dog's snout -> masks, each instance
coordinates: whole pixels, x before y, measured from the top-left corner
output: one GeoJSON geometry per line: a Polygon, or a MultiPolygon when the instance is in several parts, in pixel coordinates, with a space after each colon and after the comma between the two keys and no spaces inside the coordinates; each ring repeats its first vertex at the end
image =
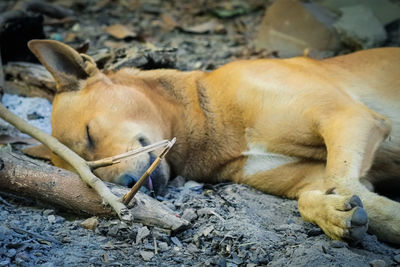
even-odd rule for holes
{"type": "Polygon", "coordinates": [[[128,173],[124,174],[118,179],[118,184],[120,184],[128,187],[132,187],[139,179],[138,177],[132,174],[128,173]]]}

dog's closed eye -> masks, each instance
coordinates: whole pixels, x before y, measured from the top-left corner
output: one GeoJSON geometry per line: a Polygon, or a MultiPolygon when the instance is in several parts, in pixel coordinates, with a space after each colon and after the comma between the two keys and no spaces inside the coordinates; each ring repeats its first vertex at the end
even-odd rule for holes
{"type": "Polygon", "coordinates": [[[138,139],[139,142],[143,147],[146,146],[150,145],[150,142],[146,137],[140,136],[138,139]]]}

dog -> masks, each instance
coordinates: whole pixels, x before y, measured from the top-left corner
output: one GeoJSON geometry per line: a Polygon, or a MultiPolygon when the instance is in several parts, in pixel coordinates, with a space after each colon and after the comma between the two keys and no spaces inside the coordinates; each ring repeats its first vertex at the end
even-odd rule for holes
{"type": "MultiPolygon", "coordinates": [[[[144,71],[132,68],[124,68],[117,71],[101,72],[91,58],[60,42],[49,40],[31,40],[28,46],[55,79],[58,91],[54,98],[51,121],[52,135],[87,160],[94,160],[118,154],[165,139],[177,138],[177,142],[152,178],[156,192],[161,193],[172,175],[181,175],[187,178],[209,183],[228,181],[245,184],[269,194],[298,199],[298,208],[303,219],[318,225],[330,238],[354,242],[361,241],[368,229],[380,239],[400,245],[400,203],[373,192],[375,187],[383,186],[398,190],[400,185],[400,48],[377,48],[322,60],[307,58],[242,60],[229,63],[211,72],[194,71],[184,72],[167,69],[144,71]]],[[[97,169],[95,174],[104,180],[127,185],[132,185],[154,160],[154,154],[148,153],[137,158],[124,160],[119,164],[97,169]]],[[[56,155],[51,155],[54,165],[68,169],[72,168],[56,155]]]]}

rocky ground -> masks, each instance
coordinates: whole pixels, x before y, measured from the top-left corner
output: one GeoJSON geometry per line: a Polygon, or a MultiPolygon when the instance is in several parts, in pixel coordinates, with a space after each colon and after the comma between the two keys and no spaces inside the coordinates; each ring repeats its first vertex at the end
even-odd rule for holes
{"type": "MultiPolygon", "coordinates": [[[[137,224],[127,225],[117,220],[100,218],[98,227],[91,232],[80,225],[86,218],[77,217],[67,212],[33,200],[22,199],[4,192],[0,192],[0,266],[219,266],[395,266],[400,264],[400,248],[377,240],[375,236],[369,235],[359,244],[352,245],[328,239],[319,228],[302,220],[297,209],[296,201],[270,196],[243,185],[227,184],[210,185],[200,184],[177,177],[171,184],[167,195],[161,201],[181,216],[192,223],[190,228],[178,233],[172,233],[163,229],[137,224]]],[[[88,40],[89,52],[102,67],[112,69],[124,66],[136,66],[144,68],[173,67],[183,70],[198,69],[211,70],[229,61],[240,58],[253,58],[278,55],[273,51],[256,50],[252,41],[256,39],[258,26],[270,1],[200,1],[101,1],[65,0],[56,2],[74,10],[75,18],[62,23],[48,24],[43,28],[46,36],[66,42],[75,47],[82,47],[88,40]],[[127,29],[114,31],[106,28],[116,24],[125,25],[127,29]]],[[[6,95],[1,99],[7,107],[31,122],[49,131],[50,104],[44,100],[6,95]]],[[[385,26],[387,37],[381,45],[399,45],[399,20],[385,26]]],[[[0,12],[10,9],[15,1],[3,1],[0,5],[0,12]]],[[[16,135],[15,130],[1,123],[1,132],[16,135]]],[[[18,149],[14,146],[3,145],[0,149],[18,149]]],[[[345,46],[338,54],[352,49],[345,46]]]]}

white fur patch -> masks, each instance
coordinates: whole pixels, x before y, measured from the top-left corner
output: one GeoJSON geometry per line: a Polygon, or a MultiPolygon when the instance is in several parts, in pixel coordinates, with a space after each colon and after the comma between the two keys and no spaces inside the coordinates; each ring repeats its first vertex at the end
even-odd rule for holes
{"type": "Polygon", "coordinates": [[[249,144],[249,150],[241,153],[246,156],[247,156],[247,160],[245,165],[244,170],[245,175],[253,175],[257,173],[264,172],[271,170],[286,164],[291,163],[298,161],[297,158],[275,153],[268,152],[263,146],[249,144]]]}

